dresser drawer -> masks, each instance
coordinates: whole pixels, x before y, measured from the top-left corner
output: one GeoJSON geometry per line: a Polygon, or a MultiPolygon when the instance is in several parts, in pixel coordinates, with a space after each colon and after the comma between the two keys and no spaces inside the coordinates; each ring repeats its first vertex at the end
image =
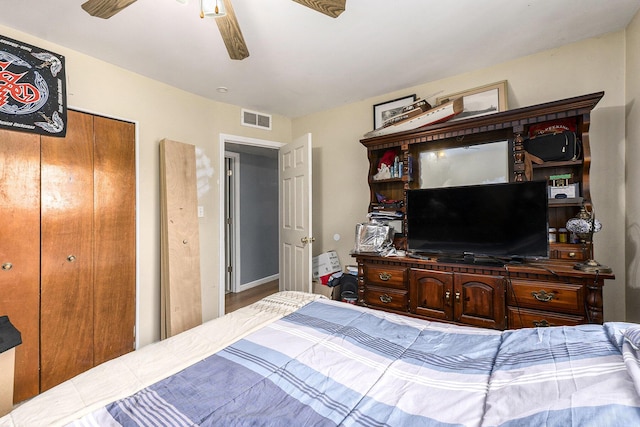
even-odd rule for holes
{"type": "Polygon", "coordinates": [[[584,313],[584,287],[580,285],[557,283],[553,283],[519,280],[511,280],[511,290],[508,294],[508,305],[518,307],[526,307],[549,311],[580,315],[584,313]]]}
{"type": "Polygon", "coordinates": [[[365,286],[364,300],[366,305],[369,305],[399,311],[407,312],[409,308],[409,303],[408,292],[399,290],[374,286],[365,286]]]}
{"type": "Polygon", "coordinates": [[[571,260],[580,261],[584,261],[588,259],[588,251],[585,245],[565,244],[551,244],[550,251],[550,258],[554,259],[571,260]]]}
{"type": "Polygon", "coordinates": [[[365,265],[364,274],[365,284],[370,285],[374,284],[388,288],[392,288],[406,290],[408,281],[408,269],[403,267],[391,266],[365,265]]]}
{"type": "Polygon", "coordinates": [[[508,307],[508,328],[513,329],[537,327],[566,326],[573,326],[586,323],[585,318],[580,316],[562,315],[562,314],[523,309],[519,309],[515,307],[508,307]]]}

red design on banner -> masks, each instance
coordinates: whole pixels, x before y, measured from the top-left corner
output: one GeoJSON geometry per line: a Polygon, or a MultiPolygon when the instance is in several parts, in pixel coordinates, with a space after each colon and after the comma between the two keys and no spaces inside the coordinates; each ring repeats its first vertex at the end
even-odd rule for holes
{"type": "Polygon", "coordinates": [[[0,106],[6,104],[9,96],[10,96],[16,101],[26,104],[32,103],[38,101],[41,95],[37,88],[33,85],[29,83],[19,83],[19,81],[26,73],[19,74],[13,73],[7,70],[8,66],[12,63],[8,62],[0,62],[0,106]]]}
{"type": "Polygon", "coordinates": [[[0,35],[0,129],[28,132],[59,137],[64,137],[66,133],[66,125],[67,117],[64,57],[21,42],[0,35]]]}

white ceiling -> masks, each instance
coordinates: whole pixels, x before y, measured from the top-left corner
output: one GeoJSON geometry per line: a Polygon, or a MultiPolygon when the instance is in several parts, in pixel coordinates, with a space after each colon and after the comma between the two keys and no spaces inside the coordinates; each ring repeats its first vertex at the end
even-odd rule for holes
{"type": "Polygon", "coordinates": [[[279,114],[294,118],[495,64],[576,41],[625,28],[640,7],[639,0],[347,0],[346,11],[335,20],[289,0],[233,0],[234,9],[251,56],[241,61],[230,60],[214,21],[199,19],[199,0],[189,0],[185,6],[174,0],[140,0],[108,20],[91,17],[81,9],[82,0],[2,0],[0,24],[22,31],[103,60],[201,96],[270,114],[279,114]],[[228,93],[217,93],[216,87],[228,87],[228,93]]]}

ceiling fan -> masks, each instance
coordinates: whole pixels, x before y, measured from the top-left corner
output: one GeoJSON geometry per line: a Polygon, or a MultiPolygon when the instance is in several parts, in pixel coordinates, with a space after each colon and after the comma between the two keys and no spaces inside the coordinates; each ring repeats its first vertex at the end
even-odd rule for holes
{"type": "MultiPolygon", "coordinates": [[[[216,8],[219,1],[224,7],[226,14],[216,18],[216,22],[221,35],[231,59],[241,60],[249,56],[249,52],[245,42],[233,9],[231,0],[218,0],[216,3],[216,8]]],[[[80,6],[90,15],[102,18],[107,19],[114,15],[133,3],[138,0],[88,0],[80,6]]],[[[295,2],[322,13],[335,19],[345,10],[346,0],[292,0],[295,2]]]]}

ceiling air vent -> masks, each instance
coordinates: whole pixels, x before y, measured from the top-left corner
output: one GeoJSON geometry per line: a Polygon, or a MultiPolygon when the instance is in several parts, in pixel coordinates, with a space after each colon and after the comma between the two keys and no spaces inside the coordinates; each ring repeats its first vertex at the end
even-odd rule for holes
{"type": "Polygon", "coordinates": [[[272,116],[265,114],[252,111],[244,109],[242,109],[241,114],[241,124],[245,126],[255,127],[268,130],[272,130],[271,129],[272,116]]]}

